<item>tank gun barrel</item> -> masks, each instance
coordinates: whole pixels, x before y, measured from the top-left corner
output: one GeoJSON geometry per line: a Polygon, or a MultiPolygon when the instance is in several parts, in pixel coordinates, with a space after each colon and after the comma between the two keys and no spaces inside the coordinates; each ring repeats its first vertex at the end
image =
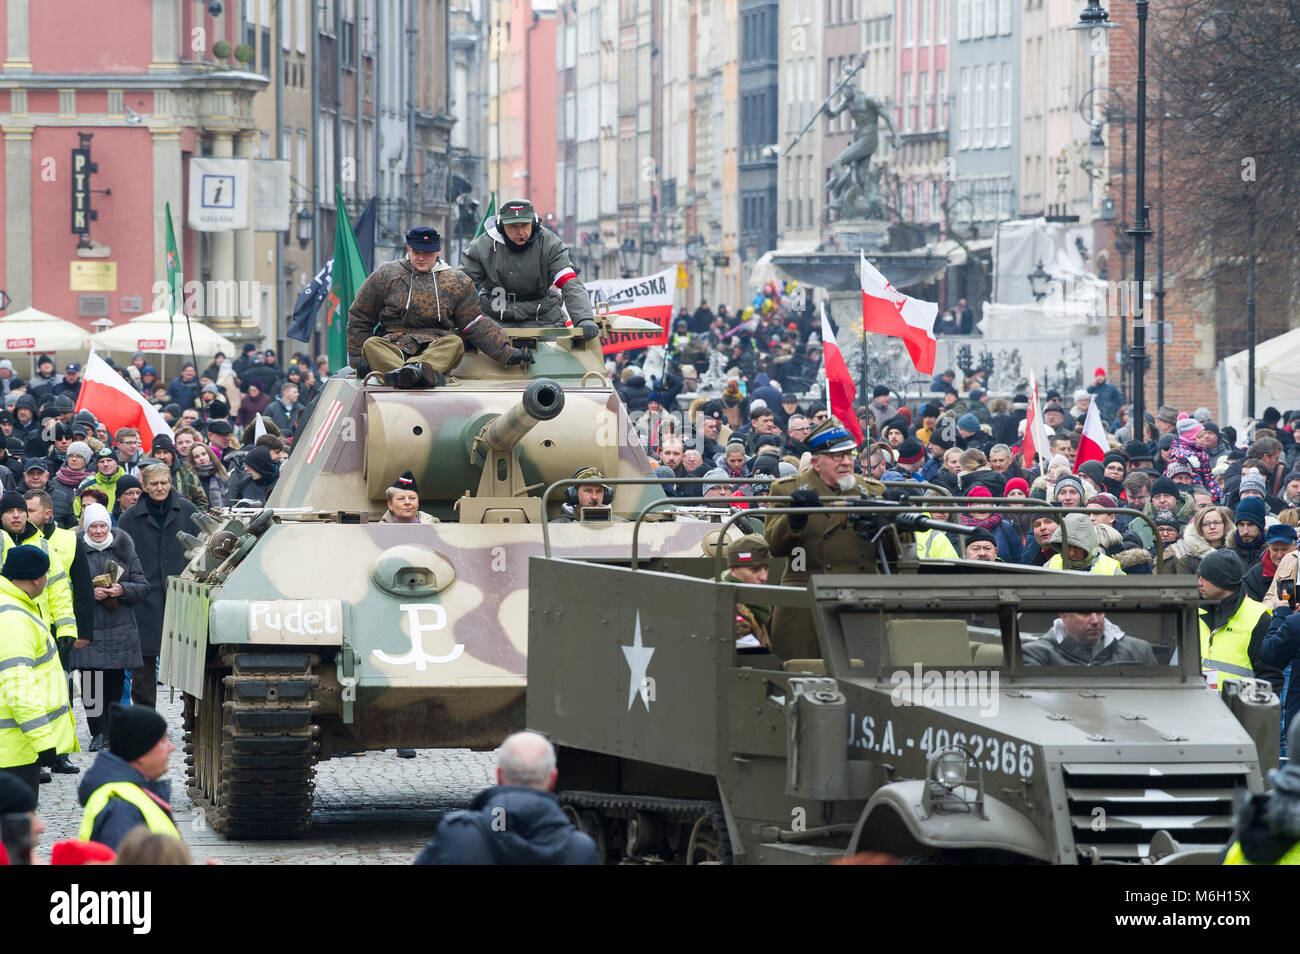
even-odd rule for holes
{"type": "Polygon", "coordinates": [[[501,453],[510,451],[536,424],[553,419],[561,413],[565,402],[564,391],[560,384],[551,379],[539,378],[528,386],[518,402],[483,428],[479,438],[491,450],[501,453]]]}

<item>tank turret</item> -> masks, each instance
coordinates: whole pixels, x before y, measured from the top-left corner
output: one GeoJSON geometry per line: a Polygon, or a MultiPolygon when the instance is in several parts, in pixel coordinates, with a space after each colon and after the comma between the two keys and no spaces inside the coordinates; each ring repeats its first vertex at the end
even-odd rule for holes
{"type": "Polygon", "coordinates": [[[474,439],[471,453],[477,463],[482,462],[482,473],[476,494],[472,497],[467,494],[457,502],[461,522],[479,523],[514,522],[539,522],[542,518],[541,499],[530,496],[515,454],[516,447],[537,424],[556,418],[565,407],[564,389],[552,379],[542,378],[532,382],[513,406],[481,427],[474,439]]]}

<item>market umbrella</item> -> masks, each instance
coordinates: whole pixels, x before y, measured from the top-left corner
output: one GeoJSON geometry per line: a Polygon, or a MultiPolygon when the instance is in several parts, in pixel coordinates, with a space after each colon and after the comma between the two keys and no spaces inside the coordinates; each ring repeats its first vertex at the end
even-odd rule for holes
{"type": "Polygon", "coordinates": [[[220,351],[228,355],[237,353],[237,345],[201,322],[191,320],[188,332],[184,316],[177,316],[173,332],[172,319],[164,309],[144,315],[91,336],[90,341],[96,351],[132,354],[136,352],[191,356],[190,332],[193,336],[193,354],[204,357],[211,357],[220,351]]]}

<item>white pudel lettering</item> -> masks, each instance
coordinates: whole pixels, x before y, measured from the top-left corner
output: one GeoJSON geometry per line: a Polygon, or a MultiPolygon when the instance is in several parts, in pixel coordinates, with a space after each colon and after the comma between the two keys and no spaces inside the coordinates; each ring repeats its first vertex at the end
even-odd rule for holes
{"type": "Polygon", "coordinates": [[[71,926],[130,925],[134,934],[148,934],[151,930],[151,892],[146,890],[126,891],[81,891],[78,884],[73,883],[68,891],[57,891],[51,894],[50,924],[71,926]]]}
{"type": "Polygon", "coordinates": [[[279,601],[255,602],[249,604],[249,634],[256,634],[263,628],[296,636],[312,636],[335,635],[339,632],[334,601],[322,600],[303,602],[279,601]]]}
{"type": "Polygon", "coordinates": [[[423,645],[423,634],[446,628],[447,618],[444,610],[439,604],[400,604],[399,608],[406,613],[411,645],[410,651],[400,656],[391,656],[380,650],[373,650],[372,655],[381,662],[391,665],[414,665],[417,671],[424,671],[428,663],[442,664],[452,662],[462,654],[465,648],[464,644],[453,642],[453,649],[444,655],[431,655],[425,652],[423,645]],[[433,615],[432,622],[422,623],[420,619],[420,611],[430,611],[433,615]]]}

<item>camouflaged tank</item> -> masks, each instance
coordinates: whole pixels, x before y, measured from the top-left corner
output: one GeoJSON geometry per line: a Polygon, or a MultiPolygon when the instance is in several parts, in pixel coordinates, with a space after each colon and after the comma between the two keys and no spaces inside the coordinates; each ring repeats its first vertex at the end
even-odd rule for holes
{"type": "MultiPolygon", "coordinates": [[[[542,490],[590,465],[609,477],[646,477],[651,466],[638,441],[619,438],[630,433],[626,409],[606,378],[600,344],[568,329],[511,330],[516,345],[535,349],[529,366],[502,369],[477,353],[467,354],[444,388],[404,391],[342,378],[330,378],[264,511],[225,511],[189,542],[191,561],[184,573],[169,580],[162,654],[164,680],[183,691],[190,793],[216,831],[239,837],[284,837],[310,827],[315,761],[348,752],[399,747],[492,747],[523,724],[528,632],[529,557],[543,554],[542,490]],[[438,517],[439,524],[384,523],[386,488],[407,469],[416,477],[423,511],[438,517]]],[[[548,503],[552,555],[622,560],[629,557],[634,523],[622,519],[663,494],[657,486],[621,486],[614,493],[612,522],[555,522],[563,497],[557,492],[548,503]]],[[[641,559],[700,556],[709,524],[686,518],[645,523],[637,537],[641,559]]],[[[606,336],[635,320],[603,318],[606,336]]]]}

